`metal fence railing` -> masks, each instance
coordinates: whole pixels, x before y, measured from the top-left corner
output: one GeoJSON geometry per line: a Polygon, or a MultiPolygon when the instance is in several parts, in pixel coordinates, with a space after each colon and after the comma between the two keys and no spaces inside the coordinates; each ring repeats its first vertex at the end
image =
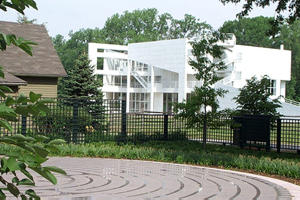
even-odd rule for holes
{"type": "MultiPolygon", "coordinates": [[[[178,118],[171,114],[163,113],[126,113],[126,102],[121,100],[74,99],[56,99],[53,103],[49,103],[50,112],[44,116],[34,117],[20,116],[17,122],[11,122],[13,129],[11,132],[1,128],[0,136],[19,134],[30,135],[43,134],[51,139],[60,138],[72,143],[87,143],[108,140],[134,140],[190,140],[202,142],[203,136],[201,127],[196,128],[188,127],[186,119],[178,118]]],[[[300,118],[285,117],[277,120],[276,123],[272,123],[270,134],[270,144],[271,148],[277,148],[278,152],[283,149],[300,151],[300,118]]],[[[207,142],[225,144],[233,144],[235,135],[230,123],[226,123],[231,120],[225,117],[219,117],[215,122],[220,126],[212,127],[208,127],[207,136],[207,142]]]]}

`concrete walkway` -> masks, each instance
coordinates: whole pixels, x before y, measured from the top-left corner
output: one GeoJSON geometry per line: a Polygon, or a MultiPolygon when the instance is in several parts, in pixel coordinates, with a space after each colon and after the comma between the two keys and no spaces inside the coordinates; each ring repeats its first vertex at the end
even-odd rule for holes
{"type": "Polygon", "coordinates": [[[67,176],[58,175],[59,185],[53,186],[42,178],[37,177],[37,185],[36,190],[42,199],[53,200],[118,200],[129,199],[127,200],[143,199],[147,200],[154,199],[165,200],[184,199],[191,200],[212,199],[217,200],[236,199],[245,200],[252,199],[271,200],[300,199],[300,187],[286,182],[260,176],[226,170],[220,170],[216,169],[156,162],[128,160],[105,159],[95,158],[51,158],[46,165],[57,166],[66,170],[68,174],[67,176]]]}

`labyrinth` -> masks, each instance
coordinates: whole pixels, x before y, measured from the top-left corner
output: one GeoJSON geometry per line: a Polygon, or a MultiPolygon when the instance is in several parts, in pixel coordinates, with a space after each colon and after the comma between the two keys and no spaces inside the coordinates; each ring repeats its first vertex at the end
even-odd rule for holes
{"type": "Polygon", "coordinates": [[[67,171],[68,176],[57,175],[58,179],[58,184],[54,186],[40,177],[37,177],[37,186],[35,189],[42,199],[53,200],[124,200],[143,199],[147,200],[154,199],[170,200],[179,199],[195,200],[206,199],[239,199],[243,200],[254,199],[261,199],[265,200],[272,199],[292,199],[290,192],[283,187],[263,179],[244,174],[221,170],[193,166],[140,161],[105,159],[77,158],[51,158],[46,165],[54,165],[62,168],[67,171]]]}

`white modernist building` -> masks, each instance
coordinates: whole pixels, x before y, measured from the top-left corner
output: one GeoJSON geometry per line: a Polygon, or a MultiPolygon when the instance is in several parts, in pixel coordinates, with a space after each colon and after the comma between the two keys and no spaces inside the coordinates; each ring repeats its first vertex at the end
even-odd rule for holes
{"type": "MultiPolygon", "coordinates": [[[[105,98],[112,99],[120,99],[127,100],[127,111],[134,112],[148,111],[163,112],[167,112],[172,111],[172,102],[181,102],[189,96],[195,86],[202,84],[194,78],[196,73],[188,63],[192,55],[192,49],[189,39],[176,39],[139,43],[132,43],[127,46],[106,44],[89,43],[89,57],[91,61],[91,65],[95,67],[94,73],[103,81],[102,91],[105,98]]],[[[221,77],[225,77],[218,83],[237,88],[241,88],[246,84],[246,80],[253,76],[260,77],[267,75],[271,78],[270,90],[274,97],[285,96],[286,82],[290,80],[291,72],[291,52],[282,48],[276,49],[264,48],[240,45],[236,45],[236,41],[234,35],[231,39],[221,44],[226,47],[222,60],[227,66],[226,70],[218,72],[221,77]]]]}

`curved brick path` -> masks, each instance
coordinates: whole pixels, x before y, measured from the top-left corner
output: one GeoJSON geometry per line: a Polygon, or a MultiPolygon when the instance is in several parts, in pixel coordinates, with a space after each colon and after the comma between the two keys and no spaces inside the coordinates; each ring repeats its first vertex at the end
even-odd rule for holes
{"type": "MultiPolygon", "coordinates": [[[[237,173],[230,171],[220,170],[184,165],[177,165],[173,164],[152,162],[93,158],[51,158],[47,164],[57,166],[66,170],[68,174],[67,176],[58,175],[59,185],[53,186],[43,179],[38,177],[37,186],[36,191],[41,195],[42,199],[61,200],[96,200],[149,199],[163,199],[161,200],[186,199],[196,200],[205,199],[218,199],[222,200],[229,199],[239,199],[243,200],[254,199],[271,200],[280,199],[297,199],[292,197],[292,193],[286,188],[267,180],[254,176],[242,173],[237,173]]],[[[282,181],[278,181],[291,186],[296,190],[300,187],[282,181]]]]}

